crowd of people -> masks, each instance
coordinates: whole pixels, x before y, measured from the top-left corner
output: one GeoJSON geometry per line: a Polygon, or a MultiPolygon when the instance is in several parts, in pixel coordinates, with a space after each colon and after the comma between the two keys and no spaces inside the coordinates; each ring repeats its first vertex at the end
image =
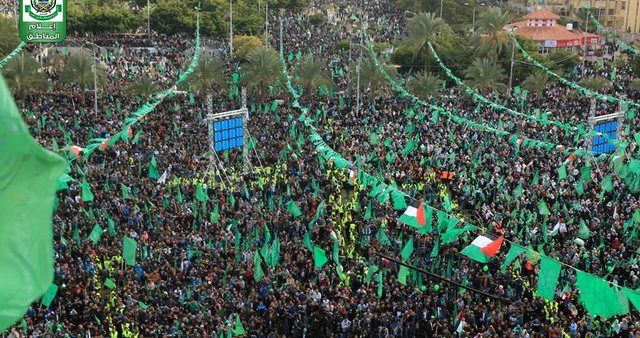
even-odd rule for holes
{"type": "MultiPolygon", "coordinates": [[[[563,269],[554,302],[534,295],[540,266],[523,255],[503,273],[499,271],[508,247],[484,265],[459,254],[477,234],[467,233],[451,244],[440,246],[438,237],[400,223],[392,201],[378,203],[361,184],[331,162],[321,158],[309,139],[310,134],[285,87],[258,101],[250,99],[250,173],[244,173],[240,149],[218,154],[225,165],[211,166],[205,95],[197,95],[193,101],[182,95],[171,95],[131,130],[130,138],[93,154],[88,160],[74,159],[67,146],[88,144],[93,137],[109,137],[119,131],[125,118],[144,102],[126,89],[140,77],[146,74],[162,88],[170,87],[191,60],[193,45],[191,37],[153,35],[154,49],[143,49],[147,37],[97,37],[93,42],[102,47],[98,54],[106,74],[97,112],[76,86],[61,83],[55,67],[46,68],[52,89],[44,95],[15,97],[33,136],[44,146],[70,159],[70,175],[77,180],[57,193],[58,203],[53,219],[55,255],[55,283],[60,289],[49,308],[34,302],[12,334],[39,337],[148,337],[162,336],[217,337],[233,334],[254,337],[544,337],[635,337],[640,335],[640,314],[632,307],[628,315],[609,318],[591,317],[580,302],[572,269],[563,269]],[[440,277],[410,271],[407,283],[396,278],[400,267],[379,255],[397,258],[410,237],[414,248],[410,264],[440,277]],[[134,266],[124,264],[121,239],[126,235],[139,243],[134,266]],[[334,254],[322,268],[315,267],[315,246],[334,254]],[[149,163],[153,157],[166,181],[149,178],[149,163]],[[81,180],[88,181],[95,199],[83,202],[81,180]],[[106,230],[96,243],[88,238],[96,223],[106,230]]],[[[611,162],[565,155],[555,149],[516,147],[509,139],[450,120],[395,94],[380,98],[364,89],[359,110],[354,92],[327,95],[304,93],[299,103],[307,108],[320,137],[352,163],[350,169],[367,171],[424,203],[450,212],[514,243],[529,246],[568,265],[634,290],[640,288],[636,211],[639,206],[638,196],[611,162]],[[550,216],[539,215],[539,200],[552,207],[550,216]],[[613,189],[603,189],[601,182],[611,174],[613,189]],[[559,178],[558,167],[566,165],[568,178],[559,178]],[[402,152],[410,141],[418,145],[410,152],[402,152]],[[590,179],[580,179],[586,166],[590,179]],[[443,171],[456,173],[442,180],[443,171]]],[[[371,35],[378,41],[396,42],[404,33],[405,18],[393,1],[314,1],[318,8],[340,3],[335,24],[310,25],[306,14],[283,10],[284,45],[285,65],[292,73],[298,52],[326,58],[338,90],[349,87],[350,65],[364,49],[338,49],[335,44],[344,39],[363,44],[351,16],[376,23],[371,35]]],[[[560,144],[586,146],[585,141],[555,126],[526,121],[476,103],[459,88],[449,87],[433,103],[468,119],[532,138],[560,144]]],[[[528,95],[523,111],[549,111],[554,119],[577,125],[588,121],[590,100],[576,95],[557,82],[541,93],[528,95]]],[[[627,65],[616,68],[616,82],[606,92],[637,102],[638,94],[631,89],[632,71],[627,65]]],[[[626,151],[631,157],[639,149],[632,136],[639,131],[636,116],[625,121],[629,137],[626,151]]],[[[586,63],[586,73],[610,78],[612,64],[586,63]]],[[[29,49],[43,64],[68,50],[29,49]]],[[[239,109],[240,99],[221,93],[216,105],[239,109]]],[[[509,107],[520,107],[519,97],[489,96],[509,107]]],[[[616,105],[597,103],[597,115],[618,110],[616,105]]],[[[280,27],[272,24],[271,36],[278,37],[280,27]]],[[[571,78],[577,82],[582,76],[582,67],[571,78]]]]}

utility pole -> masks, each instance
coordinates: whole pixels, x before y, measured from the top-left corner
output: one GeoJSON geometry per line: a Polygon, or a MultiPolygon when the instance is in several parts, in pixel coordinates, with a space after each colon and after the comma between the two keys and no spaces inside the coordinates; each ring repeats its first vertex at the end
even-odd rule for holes
{"type": "Polygon", "coordinates": [[[280,49],[279,47],[280,54],[283,58],[284,57],[283,50],[283,29],[284,31],[283,24],[283,11],[281,11],[279,19],[280,26],[280,30],[279,35],[280,39],[279,43],[280,49]]]}
{"type": "Polygon", "coordinates": [[[440,18],[443,18],[443,4],[444,0],[441,0],[440,3],[440,18]]]}
{"type": "Polygon", "coordinates": [[[264,41],[265,46],[268,46],[268,28],[269,24],[268,11],[268,0],[265,0],[265,37],[264,35],[265,43],[264,41]]]}
{"type": "Polygon", "coordinates": [[[149,44],[151,44],[151,38],[150,21],[150,5],[149,0],[147,0],[147,28],[148,34],[149,44]]]}
{"type": "Polygon", "coordinates": [[[584,43],[584,50],[582,68],[583,66],[582,73],[582,77],[584,78],[586,72],[586,68],[587,48],[587,44],[588,24],[588,18],[589,8],[585,8],[586,13],[585,16],[585,31],[583,35],[584,43]]]}
{"type": "Polygon", "coordinates": [[[232,5],[233,0],[230,0],[229,4],[230,4],[229,19],[230,31],[229,30],[230,37],[229,35],[230,51],[230,58],[233,58],[233,3],[232,5]]]}
{"type": "Polygon", "coordinates": [[[476,4],[475,0],[473,2],[473,9],[472,26],[472,33],[475,34],[476,18],[476,4]]]}
{"type": "Polygon", "coordinates": [[[356,112],[359,113],[361,109],[361,96],[360,79],[361,69],[362,55],[364,50],[363,39],[363,34],[361,30],[361,37],[360,46],[361,48],[359,56],[358,64],[356,69],[357,73],[357,107],[356,112]]]}
{"type": "Polygon", "coordinates": [[[98,111],[98,101],[97,94],[98,96],[97,81],[97,71],[96,56],[94,52],[94,63],[92,67],[92,71],[94,76],[94,111],[97,115],[98,111]]]}
{"type": "MultiPolygon", "coordinates": [[[[511,93],[513,86],[513,74],[514,66],[515,46],[515,41],[512,41],[512,47],[511,62],[510,69],[509,88],[509,93],[511,93]]],[[[512,34],[513,32],[513,28],[511,32],[512,34]]],[[[512,38],[515,39],[515,36],[512,38]]]]}

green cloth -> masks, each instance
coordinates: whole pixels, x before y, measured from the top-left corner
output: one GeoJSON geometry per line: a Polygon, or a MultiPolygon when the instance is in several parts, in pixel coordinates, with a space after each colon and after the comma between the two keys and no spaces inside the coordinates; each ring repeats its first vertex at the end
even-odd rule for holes
{"type": "Polygon", "coordinates": [[[541,297],[552,302],[554,297],[561,269],[561,264],[557,261],[546,256],[541,255],[540,260],[540,269],[538,279],[538,286],[536,294],[541,297]]]}
{"type": "Polygon", "coordinates": [[[324,250],[318,246],[314,246],[313,249],[314,267],[320,269],[328,262],[328,259],[324,250]]]}
{"type": "Polygon", "coordinates": [[[545,201],[541,199],[538,203],[539,209],[539,214],[542,215],[551,215],[550,210],[549,210],[545,201]]]}
{"type": "Polygon", "coordinates": [[[405,244],[405,245],[401,252],[401,256],[405,261],[408,260],[412,253],[414,249],[413,242],[413,238],[410,238],[405,244]]]}
{"type": "Polygon", "coordinates": [[[636,289],[636,291],[629,289],[625,288],[621,288],[623,293],[634,306],[636,310],[640,311],[640,294],[636,289]]]}
{"type": "Polygon", "coordinates": [[[106,287],[112,290],[116,288],[116,286],[114,282],[110,279],[108,278],[106,278],[103,283],[105,286],[106,287]]]}
{"type": "Polygon", "coordinates": [[[134,266],[136,263],[136,258],[137,242],[131,238],[126,236],[123,238],[122,255],[126,264],[130,266],[134,266]]]}
{"type": "Polygon", "coordinates": [[[372,209],[372,204],[371,200],[370,200],[367,205],[365,212],[364,219],[365,221],[371,219],[372,209]]]}
{"type": "Polygon", "coordinates": [[[501,271],[504,275],[506,272],[507,267],[521,254],[527,250],[527,249],[517,244],[512,243],[504,261],[502,265],[501,266],[501,271]]]}
{"type": "Polygon", "coordinates": [[[125,185],[122,183],[120,183],[120,186],[123,199],[131,199],[129,192],[129,188],[125,185]]]}
{"type": "Polygon", "coordinates": [[[53,239],[52,216],[57,180],[64,172],[65,162],[62,158],[44,149],[30,136],[28,128],[22,121],[20,112],[16,106],[2,76],[0,76],[0,188],[0,252],[0,332],[4,331],[9,325],[23,317],[30,304],[42,296],[53,280],[53,239]]]}
{"type": "Polygon", "coordinates": [[[158,172],[157,163],[155,157],[155,155],[152,155],[152,157],[149,163],[148,176],[149,178],[154,179],[158,179],[160,176],[158,172]]]}
{"type": "Polygon", "coordinates": [[[567,176],[567,170],[565,165],[562,165],[558,170],[558,179],[560,180],[564,180],[567,176]]]}
{"type": "Polygon", "coordinates": [[[253,268],[253,275],[255,282],[259,282],[264,276],[265,275],[264,273],[261,265],[262,261],[258,251],[257,249],[254,255],[253,268]]]}
{"type": "Polygon", "coordinates": [[[41,302],[42,306],[49,307],[56,295],[58,290],[58,286],[52,283],[51,283],[49,287],[46,291],[42,297],[41,302]]]}
{"type": "Polygon", "coordinates": [[[89,236],[89,239],[96,244],[97,244],[101,237],[104,231],[100,226],[101,225],[96,224],[92,230],[89,236]]]}
{"type": "Polygon", "coordinates": [[[393,208],[396,210],[405,210],[407,207],[407,205],[403,194],[394,190],[394,191],[391,192],[391,196],[394,204],[393,203],[393,208]]]}
{"type": "Polygon", "coordinates": [[[237,316],[236,319],[234,327],[231,332],[235,335],[242,335],[246,334],[246,331],[240,319],[240,316],[237,316]]]}
{"type": "Polygon", "coordinates": [[[579,291],[580,296],[580,300],[586,309],[592,317],[599,315],[606,319],[617,315],[625,314],[625,308],[628,313],[628,302],[626,298],[619,295],[619,291],[615,290],[607,281],[593,275],[576,269],[576,274],[577,278],[576,285],[579,291]]]}
{"type": "Polygon", "coordinates": [[[196,187],[197,188],[196,193],[196,200],[201,202],[205,202],[207,196],[203,189],[203,187],[201,183],[198,183],[196,187]]]}
{"type": "Polygon", "coordinates": [[[376,265],[372,264],[371,264],[368,269],[364,279],[364,283],[369,284],[371,281],[372,276],[377,272],[378,272],[379,268],[376,265]]]}
{"type": "Polygon", "coordinates": [[[86,179],[83,179],[81,187],[82,189],[82,201],[85,202],[90,202],[94,200],[94,196],[91,190],[91,188],[86,179]]]}
{"type": "Polygon", "coordinates": [[[287,209],[292,216],[298,218],[296,217],[300,217],[302,214],[297,204],[292,200],[290,200],[287,204],[287,209]]]}
{"type": "Polygon", "coordinates": [[[139,307],[143,310],[146,310],[148,307],[148,305],[147,305],[141,301],[138,301],[138,302],[139,307]]]}
{"type": "Polygon", "coordinates": [[[405,266],[400,266],[398,274],[398,280],[400,284],[407,285],[407,277],[409,274],[409,269],[405,266]]]}

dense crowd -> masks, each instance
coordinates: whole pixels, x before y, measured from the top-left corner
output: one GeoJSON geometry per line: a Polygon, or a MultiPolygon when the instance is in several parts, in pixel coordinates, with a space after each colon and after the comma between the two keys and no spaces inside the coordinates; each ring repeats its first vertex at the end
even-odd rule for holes
{"type": "MultiPolygon", "coordinates": [[[[219,154],[225,168],[211,166],[204,94],[192,101],[182,95],[170,96],[131,131],[130,139],[95,153],[89,160],[71,159],[70,175],[77,180],[59,193],[54,225],[56,298],[48,308],[34,303],[25,316],[25,325],[16,324],[12,332],[32,336],[109,336],[113,337],[154,336],[220,337],[238,331],[240,321],[248,337],[445,337],[457,335],[475,337],[634,337],[640,334],[640,316],[634,308],[629,315],[606,319],[590,316],[578,300],[571,268],[563,270],[554,302],[534,296],[539,266],[523,256],[504,273],[499,273],[506,249],[485,265],[458,254],[476,235],[467,233],[454,243],[440,247],[438,238],[399,223],[391,201],[380,204],[333,163],[320,158],[285,88],[260,101],[250,99],[251,175],[243,172],[240,150],[219,154]],[[467,289],[411,270],[408,284],[398,281],[398,266],[376,254],[397,258],[409,237],[415,245],[410,264],[473,289],[467,289]],[[125,265],[122,255],[123,235],[139,242],[136,266],[125,265]],[[338,242],[338,255],[322,268],[314,268],[313,245],[331,253],[338,242]],[[149,162],[153,156],[166,181],[148,178],[149,162]],[[79,182],[84,178],[90,184],[95,200],[84,203],[79,182]],[[97,223],[106,231],[96,244],[87,237],[97,223]],[[368,276],[374,264],[380,271],[381,280],[368,276]],[[300,208],[301,215],[288,211],[291,201],[300,208]],[[107,278],[116,283],[113,290],[104,284],[107,278]],[[257,270],[255,254],[265,261],[257,270]],[[272,259],[276,244],[279,258],[272,259]]],[[[357,110],[354,90],[333,96],[305,93],[299,103],[307,107],[322,139],[352,163],[427,204],[438,208],[452,200],[452,213],[516,243],[536,249],[567,264],[632,289],[639,289],[637,223],[633,216],[639,206],[638,196],[607,162],[565,155],[554,149],[518,148],[508,139],[451,121],[395,95],[379,96],[363,88],[362,109],[357,110]],[[590,180],[579,190],[576,185],[585,165],[590,165],[590,180]],[[541,199],[553,209],[550,216],[537,215],[541,199]],[[613,189],[604,190],[600,181],[613,172],[613,189]],[[558,179],[558,167],[567,165],[568,179],[558,179]],[[410,153],[401,152],[411,139],[418,146],[410,153]],[[442,170],[456,173],[452,179],[440,179],[442,170]]],[[[97,37],[92,41],[103,48],[97,54],[105,71],[105,90],[100,92],[98,113],[76,86],[61,84],[54,66],[47,69],[52,92],[16,98],[33,135],[44,146],[69,156],[65,145],[85,145],[94,137],[108,137],[119,131],[123,120],[144,102],[126,89],[142,75],[149,75],[162,89],[172,85],[191,59],[193,46],[190,37],[154,35],[153,50],[134,48],[145,45],[146,37],[97,37]]],[[[339,90],[349,87],[350,65],[362,52],[361,48],[339,49],[335,44],[344,39],[363,44],[351,17],[356,14],[376,25],[370,33],[378,41],[396,42],[402,36],[405,20],[392,1],[337,2],[315,1],[319,9],[340,2],[336,24],[310,25],[305,14],[284,10],[284,53],[288,70],[293,71],[297,52],[325,57],[339,90]]],[[[480,106],[458,88],[448,88],[433,103],[468,119],[536,139],[582,147],[586,142],[555,126],[526,121],[488,107],[480,106]]],[[[588,120],[590,101],[555,83],[540,94],[530,94],[522,111],[550,111],[553,119],[578,125],[588,120]]],[[[630,89],[631,70],[626,66],[616,68],[616,82],[605,92],[637,101],[639,95],[630,89]]],[[[586,73],[611,78],[612,64],[585,63],[586,73]]],[[[44,65],[57,54],[73,52],[62,47],[44,54],[40,49],[29,49],[44,65]]],[[[236,108],[241,104],[222,93],[215,105],[236,108]]],[[[596,115],[616,111],[617,106],[598,103],[596,115]]],[[[629,136],[638,132],[637,117],[626,120],[629,136]]],[[[519,99],[494,96],[508,107],[519,107],[519,99]]],[[[635,154],[638,146],[630,139],[627,154],[635,154]]],[[[279,25],[271,25],[271,36],[279,37],[279,25]]],[[[571,78],[579,81],[582,67],[571,78]]]]}

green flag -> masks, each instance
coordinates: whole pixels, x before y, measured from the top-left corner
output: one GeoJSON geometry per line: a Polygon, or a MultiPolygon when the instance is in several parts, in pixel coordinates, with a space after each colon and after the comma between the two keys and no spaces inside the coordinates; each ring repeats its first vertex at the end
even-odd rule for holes
{"type": "Polygon", "coordinates": [[[599,315],[606,319],[617,315],[625,314],[625,306],[628,313],[628,302],[626,298],[619,295],[620,291],[615,290],[607,281],[593,275],[576,269],[576,278],[577,276],[576,286],[580,292],[580,300],[591,316],[595,316],[599,315]]]}
{"type": "Polygon", "coordinates": [[[30,136],[28,128],[22,121],[20,112],[16,106],[2,76],[0,76],[0,199],[0,264],[0,332],[22,317],[30,304],[43,295],[53,280],[53,230],[51,223],[57,180],[64,172],[65,162],[62,158],[44,149],[30,136]]]}
{"type": "Polygon", "coordinates": [[[540,261],[540,269],[538,279],[538,286],[536,294],[541,297],[549,301],[553,301],[561,269],[561,264],[557,261],[541,254],[540,261]]]}
{"type": "Polygon", "coordinates": [[[116,288],[116,286],[114,282],[110,279],[108,278],[106,278],[103,283],[105,286],[106,287],[112,290],[116,288]]]}
{"type": "Polygon", "coordinates": [[[265,275],[264,273],[261,265],[262,261],[258,251],[257,249],[254,255],[253,268],[253,275],[255,282],[259,282],[264,276],[265,275]]]}
{"type": "Polygon", "coordinates": [[[539,209],[539,214],[542,215],[551,215],[546,203],[542,198],[538,203],[539,209]]]}
{"type": "Polygon", "coordinates": [[[120,185],[122,195],[123,199],[131,199],[129,192],[129,188],[121,182],[120,185]]]}
{"type": "Polygon", "coordinates": [[[605,176],[602,182],[602,186],[604,191],[607,192],[609,192],[613,190],[613,183],[612,176],[613,175],[609,174],[605,176]]]}
{"type": "Polygon", "coordinates": [[[558,179],[560,180],[564,180],[567,176],[567,172],[566,167],[567,166],[563,165],[558,169],[558,179]]]}
{"type": "Polygon", "coordinates": [[[141,301],[138,301],[138,302],[139,307],[143,310],[146,310],[148,307],[148,305],[147,305],[141,301]]]}
{"type": "Polygon", "coordinates": [[[236,319],[234,327],[231,332],[235,335],[241,335],[246,334],[246,330],[244,328],[239,316],[237,316],[236,319]]]}
{"type": "Polygon", "coordinates": [[[371,219],[372,208],[372,204],[371,200],[370,200],[367,205],[365,212],[364,219],[365,221],[371,219]]]}
{"type": "Polygon", "coordinates": [[[287,209],[292,216],[298,218],[296,217],[300,217],[302,214],[299,208],[296,203],[292,200],[290,200],[287,204],[287,209]]]}
{"type": "Polygon", "coordinates": [[[201,202],[205,202],[207,197],[203,189],[203,187],[201,183],[198,183],[197,186],[196,196],[196,200],[201,202]]]}
{"type": "Polygon", "coordinates": [[[131,238],[126,236],[123,238],[122,255],[126,264],[130,266],[134,266],[136,263],[136,258],[137,242],[131,238]]]}
{"type": "Polygon", "coordinates": [[[315,268],[320,269],[328,262],[328,259],[324,250],[318,246],[314,246],[313,250],[314,266],[315,268]]]}
{"type": "Polygon", "coordinates": [[[85,202],[89,202],[94,200],[94,196],[91,190],[91,188],[86,179],[83,179],[82,184],[82,201],[85,202]]]}
{"type": "Polygon", "coordinates": [[[154,155],[153,154],[149,163],[148,172],[148,177],[152,179],[158,179],[160,176],[158,172],[157,163],[154,155]]]}
{"type": "Polygon", "coordinates": [[[110,218],[107,219],[108,225],[108,231],[111,236],[116,236],[117,234],[116,230],[115,229],[115,222],[110,218]]]}
{"type": "Polygon", "coordinates": [[[405,266],[400,266],[398,274],[398,279],[399,283],[404,284],[402,285],[407,285],[407,277],[409,274],[409,269],[405,266]]]}
{"type": "Polygon", "coordinates": [[[366,274],[364,279],[364,283],[369,284],[371,281],[371,277],[379,270],[377,266],[373,264],[369,264],[371,265],[369,266],[366,274]]]}
{"type": "Polygon", "coordinates": [[[49,287],[46,291],[42,297],[41,302],[42,306],[49,307],[56,295],[58,290],[58,286],[52,283],[51,283],[49,287]]]}
{"type": "Polygon", "coordinates": [[[585,222],[581,218],[578,231],[578,237],[579,237],[586,240],[587,239],[590,237],[590,231],[585,222]]]}
{"type": "Polygon", "coordinates": [[[101,225],[96,224],[92,230],[89,236],[89,239],[96,244],[97,244],[102,235],[104,231],[100,226],[101,225]]]}
{"type": "Polygon", "coordinates": [[[630,289],[624,288],[622,288],[622,292],[626,295],[629,300],[634,306],[636,310],[640,311],[640,294],[637,290],[635,291],[630,289]]]}
{"type": "Polygon", "coordinates": [[[506,270],[513,260],[514,260],[527,249],[519,245],[512,243],[510,247],[510,249],[502,265],[501,266],[501,272],[506,275],[506,270]]]}
{"type": "Polygon", "coordinates": [[[414,247],[413,246],[413,238],[410,238],[405,245],[401,252],[401,256],[405,261],[408,260],[413,251],[414,247]]]}

